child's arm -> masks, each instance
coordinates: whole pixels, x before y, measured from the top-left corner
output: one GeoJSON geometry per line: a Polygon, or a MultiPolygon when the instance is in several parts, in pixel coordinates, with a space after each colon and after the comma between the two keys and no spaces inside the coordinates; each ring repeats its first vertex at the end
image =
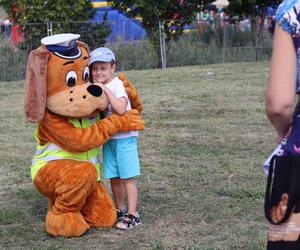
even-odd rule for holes
{"type": "Polygon", "coordinates": [[[100,83],[94,83],[100,86],[107,96],[110,104],[111,104],[113,110],[119,115],[124,115],[126,111],[127,101],[125,97],[116,98],[109,89],[104,84],[100,83]]]}

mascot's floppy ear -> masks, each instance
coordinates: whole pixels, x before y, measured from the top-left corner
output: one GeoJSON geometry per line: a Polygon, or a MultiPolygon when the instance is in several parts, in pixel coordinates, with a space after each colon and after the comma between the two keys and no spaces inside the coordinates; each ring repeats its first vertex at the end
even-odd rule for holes
{"type": "Polygon", "coordinates": [[[33,122],[37,122],[41,120],[44,116],[46,106],[47,92],[47,88],[46,84],[47,80],[47,64],[52,54],[47,50],[45,46],[42,46],[37,49],[30,52],[27,65],[25,84],[25,88],[24,107],[26,116],[28,121],[33,122]]]}
{"type": "Polygon", "coordinates": [[[77,40],[77,43],[79,47],[83,47],[87,52],[89,55],[90,51],[90,50],[87,44],[83,42],[77,40]]]}

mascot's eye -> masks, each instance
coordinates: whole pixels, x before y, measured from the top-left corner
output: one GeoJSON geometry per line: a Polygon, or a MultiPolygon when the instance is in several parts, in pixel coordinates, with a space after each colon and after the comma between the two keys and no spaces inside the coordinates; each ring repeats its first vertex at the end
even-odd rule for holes
{"type": "Polygon", "coordinates": [[[87,82],[88,82],[89,78],[89,68],[86,66],[83,73],[83,77],[82,75],[84,81],[87,82]]]}
{"type": "Polygon", "coordinates": [[[75,71],[69,71],[66,76],[66,84],[70,87],[72,87],[76,85],[77,79],[77,75],[75,71]]]}

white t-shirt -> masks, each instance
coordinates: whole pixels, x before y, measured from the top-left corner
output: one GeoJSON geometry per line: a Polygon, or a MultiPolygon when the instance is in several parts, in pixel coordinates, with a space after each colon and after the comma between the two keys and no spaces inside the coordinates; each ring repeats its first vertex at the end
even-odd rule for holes
{"type": "MultiPolygon", "coordinates": [[[[131,110],[131,106],[130,99],[129,99],[124,86],[123,81],[122,81],[117,77],[115,77],[112,81],[104,85],[111,91],[113,95],[117,98],[125,97],[127,101],[126,111],[127,110],[131,110]]],[[[128,131],[124,132],[120,132],[112,136],[111,135],[111,139],[116,139],[125,138],[133,136],[138,136],[138,131],[128,131]]],[[[106,115],[107,116],[113,113],[111,105],[109,104],[106,115]]]]}

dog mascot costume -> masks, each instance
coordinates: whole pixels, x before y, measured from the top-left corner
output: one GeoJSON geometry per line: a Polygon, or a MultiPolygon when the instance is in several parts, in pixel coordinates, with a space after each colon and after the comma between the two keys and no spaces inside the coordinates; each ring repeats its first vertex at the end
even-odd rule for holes
{"type": "Polygon", "coordinates": [[[116,210],[112,200],[100,178],[100,165],[98,161],[99,147],[108,140],[110,136],[120,131],[139,130],[144,129],[144,123],[139,114],[142,109],[140,99],[136,91],[123,74],[119,76],[123,82],[132,104],[133,109],[120,116],[114,114],[100,120],[99,111],[103,111],[107,108],[108,100],[101,88],[89,82],[89,49],[87,45],[77,40],[80,36],[75,34],[58,34],[42,39],[42,46],[30,52],[27,67],[25,86],[25,98],[24,103],[26,116],[29,121],[38,123],[34,134],[38,142],[37,150],[32,163],[31,174],[34,185],[39,191],[48,198],[48,209],[45,224],[46,230],[50,235],[79,236],[92,227],[112,227],[116,220],[116,210]]]}

